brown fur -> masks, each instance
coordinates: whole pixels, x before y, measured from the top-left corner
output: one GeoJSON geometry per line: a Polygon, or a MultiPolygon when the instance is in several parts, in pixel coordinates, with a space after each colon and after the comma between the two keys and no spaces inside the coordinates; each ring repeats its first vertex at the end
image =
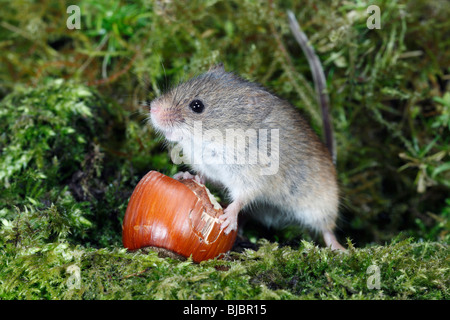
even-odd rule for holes
{"type": "MultiPolygon", "coordinates": [[[[262,175],[261,170],[265,167],[262,163],[244,164],[192,164],[192,168],[208,179],[222,184],[228,192],[232,201],[240,204],[235,208],[247,207],[251,209],[253,216],[269,226],[279,227],[294,223],[303,225],[324,235],[325,242],[335,248],[342,248],[335,239],[333,232],[338,214],[338,188],[335,169],[329,152],[295,107],[256,84],[242,79],[234,74],[225,72],[222,66],[218,66],[199,76],[181,84],[153,102],[152,107],[158,108],[158,113],[152,114],[152,122],[155,128],[168,137],[178,136],[177,140],[183,147],[184,152],[191,155],[199,150],[191,148],[192,143],[199,143],[193,137],[194,123],[201,123],[203,131],[215,130],[225,137],[228,129],[243,130],[253,129],[257,131],[262,129],[279,131],[279,154],[275,154],[277,148],[272,146],[272,156],[279,159],[277,174],[262,175]],[[189,103],[196,99],[201,100],[206,108],[203,113],[195,113],[189,107],[189,103]]],[[[211,145],[215,148],[211,158],[221,156],[220,151],[229,149],[229,145],[215,141],[211,145]]],[[[237,152],[247,152],[252,146],[250,140],[246,149],[237,152]]],[[[201,147],[210,146],[204,143],[201,147]]]]}

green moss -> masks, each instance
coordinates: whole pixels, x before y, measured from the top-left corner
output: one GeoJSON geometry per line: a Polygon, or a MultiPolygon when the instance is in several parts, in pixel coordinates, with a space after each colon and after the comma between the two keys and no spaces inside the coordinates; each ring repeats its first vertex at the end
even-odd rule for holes
{"type": "MultiPolygon", "coordinates": [[[[0,200],[3,204],[0,215],[6,222],[16,219],[29,219],[20,216],[19,212],[25,211],[26,215],[41,215],[40,210],[45,208],[48,219],[36,223],[43,223],[41,237],[52,237],[46,232],[66,233],[71,232],[75,234],[92,225],[85,215],[86,204],[76,202],[69,190],[70,179],[87,164],[88,155],[96,151],[95,144],[100,143],[97,131],[104,129],[104,122],[95,118],[106,111],[105,105],[100,98],[86,87],[60,80],[53,80],[37,88],[18,88],[1,102],[0,113],[0,129],[2,133],[0,141],[2,152],[0,159],[0,171],[1,191],[0,200]]],[[[91,163],[94,171],[99,163],[91,163]]],[[[29,223],[36,222],[31,219],[29,223]]]]}
{"type": "Polygon", "coordinates": [[[123,249],[86,249],[70,245],[66,242],[54,243],[38,248],[19,249],[10,245],[2,249],[0,280],[0,297],[8,299],[215,299],[448,299],[449,274],[448,261],[448,246],[429,242],[417,244],[405,241],[363,249],[351,249],[348,254],[335,253],[304,241],[297,250],[290,247],[279,247],[274,243],[262,242],[258,251],[248,250],[241,254],[233,253],[233,260],[220,261],[212,260],[196,264],[189,260],[184,262],[160,258],[153,252],[142,252],[130,253],[123,249]],[[370,289],[368,282],[371,275],[368,271],[370,265],[378,266],[380,273],[380,289],[370,289]],[[79,268],[79,288],[72,287],[73,265],[79,268]]]}

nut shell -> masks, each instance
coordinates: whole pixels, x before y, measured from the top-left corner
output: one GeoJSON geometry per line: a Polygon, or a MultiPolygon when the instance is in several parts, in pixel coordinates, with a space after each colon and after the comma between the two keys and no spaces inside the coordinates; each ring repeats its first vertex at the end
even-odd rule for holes
{"type": "Polygon", "coordinates": [[[211,195],[206,187],[190,179],[181,182],[155,171],[150,171],[141,180],[136,187],[129,201],[123,223],[123,245],[130,250],[134,250],[150,246],[163,248],[186,257],[192,256],[193,261],[198,262],[214,258],[230,250],[236,238],[236,231],[232,231],[227,236],[220,228],[219,217],[224,211],[211,195]]]}

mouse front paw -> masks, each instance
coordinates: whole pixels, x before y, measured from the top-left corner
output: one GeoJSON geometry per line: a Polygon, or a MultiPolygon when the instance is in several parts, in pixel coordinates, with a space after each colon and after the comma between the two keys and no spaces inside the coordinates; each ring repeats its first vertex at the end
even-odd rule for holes
{"type": "Polygon", "coordinates": [[[185,171],[181,171],[177,173],[172,177],[176,180],[184,180],[193,179],[199,183],[201,184],[205,184],[205,177],[201,176],[203,175],[196,174],[195,176],[190,173],[191,172],[185,171]]]}
{"type": "Polygon", "coordinates": [[[181,180],[194,179],[194,177],[191,173],[187,172],[189,171],[183,172],[182,171],[177,173],[173,176],[173,179],[177,180],[181,180]]]}
{"type": "Polygon", "coordinates": [[[199,183],[204,185],[205,183],[205,178],[201,175],[192,175],[191,173],[186,171],[187,172],[179,172],[177,173],[172,177],[176,180],[182,180],[193,179],[199,183]]]}

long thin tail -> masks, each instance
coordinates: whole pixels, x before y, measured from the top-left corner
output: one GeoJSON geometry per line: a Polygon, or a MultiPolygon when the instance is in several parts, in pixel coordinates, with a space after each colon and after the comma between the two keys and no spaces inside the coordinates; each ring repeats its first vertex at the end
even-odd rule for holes
{"type": "Polygon", "coordinates": [[[295,38],[299,44],[307,59],[311,70],[315,87],[316,93],[318,97],[318,102],[321,108],[325,144],[329,151],[333,161],[333,163],[336,163],[336,155],[333,128],[329,115],[329,98],[326,87],[326,81],[323,69],[319,59],[313,48],[309,43],[307,36],[301,29],[292,11],[288,10],[287,12],[289,20],[290,28],[295,38]]]}

